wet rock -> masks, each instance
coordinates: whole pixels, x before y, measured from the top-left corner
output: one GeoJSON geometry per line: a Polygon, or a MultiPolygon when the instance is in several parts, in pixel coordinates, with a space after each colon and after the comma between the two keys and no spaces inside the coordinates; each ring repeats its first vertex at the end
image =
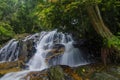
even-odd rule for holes
{"type": "Polygon", "coordinates": [[[25,41],[21,40],[19,42],[19,54],[18,59],[20,67],[24,67],[23,68],[25,67],[25,63],[29,61],[30,59],[34,54],[36,52],[34,40],[32,39],[30,39],[25,41]]]}
{"type": "Polygon", "coordinates": [[[35,46],[34,48],[34,43],[32,39],[24,41],[20,40],[19,43],[19,53],[18,60],[22,60],[23,62],[27,62],[34,54],[36,51],[35,46]]]}
{"type": "Polygon", "coordinates": [[[51,67],[42,71],[38,71],[30,72],[26,77],[25,75],[25,80],[82,80],[80,79],[75,79],[69,74],[71,73],[67,73],[65,70],[69,67],[67,66],[54,66],[52,67],[51,67]]]}
{"type": "Polygon", "coordinates": [[[120,67],[118,66],[114,66],[110,67],[110,68],[111,69],[107,70],[107,74],[108,73],[114,76],[119,78],[120,80],[120,67]]]}
{"type": "Polygon", "coordinates": [[[7,73],[12,72],[20,71],[21,70],[18,66],[18,62],[16,61],[12,62],[6,62],[0,63],[0,75],[2,76],[7,73]]]}
{"type": "Polygon", "coordinates": [[[35,72],[30,72],[25,78],[25,80],[49,80],[47,73],[47,70],[42,70],[44,71],[35,71],[37,72],[33,71],[35,72]]]}
{"type": "Polygon", "coordinates": [[[91,64],[82,66],[75,68],[74,69],[76,73],[77,71],[77,74],[80,74],[84,80],[120,80],[120,78],[118,66],[114,65],[114,68],[113,65],[108,65],[108,67],[103,66],[103,64],[99,64],[95,63],[97,64],[91,64]]]}
{"type": "Polygon", "coordinates": [[[62,44],[55,44],[51,47],[54,49],[57,49],[58,50],[62,48],[64,48],[66,47],[62,44]]]}
{"type": "Polygon", "coordinates": [[[119,80],[119,78],[115,77],[112,75],[108,74],[104,72],[100,72],[102,73],[96,73],[92,75],[94,76],[90,79],[93,80],[119,80]]]}
{"type": "Polygon", "coordinates": [[[35,35],[30,35],[25,38],[26,39],[20,40],[19,41],[19,53],[18,60],[22,60],[24,62],[28,62],[31,57],[33,56],[36,51],[36,47],[35,49],[38,39],[39,39],[39,34],[33,34],[35,35]]]}
{"type": "Polygon", "coordinates": [[[71,68],[68,66],[63,65],[59,66],[54,66],[49,69],[48,70],[48,74],[49,80],[82,80],[82,78],[71,68]]]}
{"type": "Polygon", "coordinates": [[[63,70],[60,66],[55,66],[57,67],[51,67],[48,72],[49,80],[65,80],[65,76],[63,70]]]}
{"type": "Polygon", "coordinates": [[[68,80],[64,78],[66,77],[65,76],[63,70],[60,66],[54,66],[56,67],[52,67],[48,69],[41,71],[35,71],[37,72],[33,71],[35,72],[30,72],[25,78],[25,80],[29,80],[27,79],[32,80],[68,80]]]}
{"type": "Polygon", "coordinates": [[[51,47],[53,48],[47,51],[48,52],[46,56],[46,61],[47,63],[51,62],[51,60],[55,58],[59,58],[64,52],[65,50],[65,46],[62,44],[55,44],[51,47]]]}
{"type": "Polygon", "coordinates": [[[25,42],[21,41],[19,41],[19,53],[18,60],[25,62],[27,59],[28,52],[27,51],[27,46],[25,42]]]}
{"type": "Polygon", "coordinates": [[[120,67],[118,66],[116,67],[114,67],[110,68],[110,71],[115,73],[119,75],[120,75],[120,67]]]}

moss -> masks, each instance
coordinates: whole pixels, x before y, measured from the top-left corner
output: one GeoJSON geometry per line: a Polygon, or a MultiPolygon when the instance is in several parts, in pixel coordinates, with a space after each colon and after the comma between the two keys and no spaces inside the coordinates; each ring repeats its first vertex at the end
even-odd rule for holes
{"type": "Polygon", "coordinates": [[[63,71],[61,67],[59,66],[54,67],[50,68],[50,69],[48,73],[49,79],[52,80],[65,80],[64,72],[63,71]]]}

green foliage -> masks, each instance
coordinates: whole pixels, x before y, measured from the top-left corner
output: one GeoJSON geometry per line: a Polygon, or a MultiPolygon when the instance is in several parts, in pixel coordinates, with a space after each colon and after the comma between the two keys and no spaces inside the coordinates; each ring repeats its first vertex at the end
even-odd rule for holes
{"type": "Polygon", "coordinates": [[[44,4],[39,4],[36,8],[36,12],[35,10],[34,15],[38,17],[38,20],[43,27],[40,27],[44,30],[53,29],[57,28],[59,30],[70,32],[76,31],[76,36],[80,36],[84,35],[85,36],[84,34],[90,30],[90,27],[87,16],[85,9],[81,7],[85,7],[81,4],[83,3],[79,1],[76,2],[74,1],[69,1],[65,0],[61,2],[51,3],[46,4],[48,5],[44,4]]]}
{"type": "Polygon", "coordinates": [[[37,32],[41,30],[47,30],[56,29],[72,33],[79,37],[90,39],[95,39],[99,40],[99,36],[91,26],[92,26],[86,10],[86,6],[90,5],[94,5],[98,4],[103,18],[106,24],[107,25],[108,25],[110,30],[115,34],[115,38],[105,41],[104,41],[106,45],[110,46],[114,44],[117,45],[119,45],[118,33],[120,32],[120,18],[119,20],[120,14],[120,1],[114,0],[58,0],[58,2],[53,2],[55,3],[45,1],[43,0],[0,0],[0,33],[1,41],[6,39],[6,40],[10,39],[13,35],[13,34],[30,33],[37,32]]]}
{"type": "Polygon", "coordinates": [[[108,26],[112,33],[114,33],[116,36],[117,34],[120,30],[120,24],[119,26],[120,22],[120,18],[119,20],[120,14],[120,1],[114,0],[102,0],[102,1],[100,5],[101,12],[104,20],[105,22],[108,26]]]}
{"type": "Polygon", "coordinates": [[[9,24],[2,22],[0,22],[0,45],[3,41],[4,43],[4,40],[8,40],[14,36],[14,33],[12,28],[9,24]]]}
{"type": "Polygon", "coordinates": [[[13,31],[16,33],[25,33],[23,32],[31,33],[37,31],[35,30],[39,30],[41,29],[37,29],[40,28],[40,25],[38,21],[36,21],[36,16],[34,16],[32,15],[35,7],[39,2],[43,2],[40,0],[8,0],[10,1],[6,0],[0,0],[0,21],[4,22],[12,26],[11,28],[13,28],[13,31]]]}
{"type": "Polygon", "coordinates": [[[0,33],[1,37],[3,34],[3,36],[12,37],[14,33],[11,26],[9,24],[1,23],[0,24],[0,33]]]}
{"type": "Polygon", "coordinates": [[[106,42],[108,43],[108,47],[112,47],[114,44],[114,46],[119,48],[120,50],[120,39],[117,37],[115,36],[111,38],[106,42]]]}

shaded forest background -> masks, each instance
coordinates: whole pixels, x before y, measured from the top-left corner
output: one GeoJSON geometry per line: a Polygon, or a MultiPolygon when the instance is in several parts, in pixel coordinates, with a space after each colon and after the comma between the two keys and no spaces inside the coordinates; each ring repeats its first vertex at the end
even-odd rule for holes
{"type": "MultiPolygon", "coordinates": [[[[0,45],[4,44],[4,43],[13,38],[15,38],[16,35],[25,33],[30,34],[37,32],[39,32],[45,30],[50,30],[57,29],[61,31],[71,33],[76,36],[77,36],[78,39],[82,38],[91,40],[91,42],[95,44],[98,43],[101,47],[106,48],[106,45],[110,50],[112,45],[115,49],[115,50],[119,52],[120,48],[120,39],[119,41],[120,35],[120,1],[118,0],[0,0],[0,45]],[[112,36],[106,33],[109,33],[113,35],[114,36],[112,36]],[[90,15],[91,13],[95,15],[92,16],[90,15]],[[100,24],[99,22],[99,18],[101,22],[100,24]],[[98,27],[96,27],[97,25],[98,24],[98,27]],[[98,17],[97,15],[98,13],[98,17]],[[96,20],[95,18],[96,16],[96,20]],[[102,27],[103,25],[103,29],[102,27]],[[105,27],[105,31],[104,29],[105,27]]],[[[103,52],[105,52],[104,49],[103,52]]]]}

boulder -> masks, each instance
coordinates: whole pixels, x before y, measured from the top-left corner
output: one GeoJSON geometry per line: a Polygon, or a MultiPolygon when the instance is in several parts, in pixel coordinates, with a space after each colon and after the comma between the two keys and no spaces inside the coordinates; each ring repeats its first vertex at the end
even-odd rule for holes
{"type": "Polygon", "coordinates": [[[77,74],[82,76],[83,80],[120,80],[119,67],[118,66],[120,65],[107,65],[107,67],[100,63],[99,64],[97,63],[95,64],[91,64],[82,66],[75,68],[74,69],[74,70],[77,74]]]}
{"type": "Polygon", "coordinates": [[[107,73],[114,76],[119,78],[120,80],[120,65],[118,66],[111,66],[107,71],[107,73]]]}
{"type": "Polygon", "coordinates": [[[46,60],[47,64],[49,60],[50,62],[50,60],[59,56],[63,54],[65,50],[65,46],[62,44],[54,44],[52,47],[52,49],[47,50],[46,60]]]}
{"type": "Polygon", "coordinates": [[[55,66],[57,67],[51,67],[48,71],[49,80],[65,80],[65,75],[62,68],[59,66],[55,66]]]}
{"type": "Polygon", "coordinates": [[[100,72],[102,73],[96,73],[92,74],[95,75],[90,79],[93,80],[118,80],[120,79],[112,75],[108,74],[104,72],[100,72]]]}
{"type": "Polygon", "coordinates": [[[35,46],[34,43],[33,39],[29,39],[31,40],[22,41],[21,39],[19,42],[19,50],[18,63],[20,66],[21,67],[25,66],[25,63],[29,61],[29,59],[33,56],[36,51],[35,47],[33,46],[35,46]]]}
{"type": "Polygon", "coordinates": [[[26,76],[25,77],[24,76],[25,80],[82,80],[80,79],[75,79],[69,74],[71,73],[67,73],[65,70],[70,67],[66,66],[54,66],[52,67],[51,67],[45,70],[41,71],[37,71],[31,72],[26,76]]]}
{"type": "Polygon", "coordinates": [[[26,80],[49,80],[47,72],[47,70],[42,70],[44,71],[37,71],[31,72],[28,74],[26,74],[28,75],[23,78],[26,80]]]}

